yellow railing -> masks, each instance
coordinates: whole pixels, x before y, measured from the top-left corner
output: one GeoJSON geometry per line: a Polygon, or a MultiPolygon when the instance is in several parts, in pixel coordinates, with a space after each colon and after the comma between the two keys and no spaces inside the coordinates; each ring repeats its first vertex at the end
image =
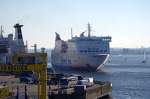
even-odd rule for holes
{"type": "MultiPolygon", "coordinates": [[[[42,53],[37,55],[41,58],[42,62],[43,63],[37,64],[18,64],[17,59],[19,57],[24,57],[24,55],[18,55],[13,57],[13,64],[9,65],[5,65],[1,64],[0,67],[0,72],[15,72],[19,73],[18,72],[20,73],[24,71],[32,71],[36,72],[39,76],[38,92],[38,96],[39,98],[37,99],[46,99],[47,95],[46,87],[47,85],[47,55],[46,53],[42,53]]],[[[35,55],[33,54],[25,54],[25,58],[26,57],[29,55],[35,55]]],[[[8,90],[3,90],[6,91],[8,90]]]]}
{"type": "Polygon", "coordinates": [[[9,96],[9,88],[5,86],[0,86],[0,98],[4,98],[9,96]]]}

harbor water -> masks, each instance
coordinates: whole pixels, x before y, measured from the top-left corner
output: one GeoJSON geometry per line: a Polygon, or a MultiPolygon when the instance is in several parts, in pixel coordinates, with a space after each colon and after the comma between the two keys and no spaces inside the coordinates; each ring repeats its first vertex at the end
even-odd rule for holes
{"type": "Polygon", "coordinates": [[[118,58],[121,56],[117,56],[118,59],[114,58],[113,58],[111,62],[107,64],[106,65],[103,69],[102,71],[96,72],[92,72],[74,71],[64,71],[58,70],[58,72],[63,72],[71,74],[79,74],[85,77],[94,77],[94,79],[104,81],[111,81],[113,85],[113,89],[112,94],[113,99],[150,99],[150,65],[149,61],[146,63],[141,63],[142,59],[138,58],[134,58],[135,59],[131,62],[130,63],[127,59],[131,60],[133,57],[139,57],[137,56],[126,56],[125,61],[122,60],[125,58],[118,58]],[[118,61],[114,62],[114,59],[118,61]],[[124,62],[126,63],[121,63],[124,62]]]}

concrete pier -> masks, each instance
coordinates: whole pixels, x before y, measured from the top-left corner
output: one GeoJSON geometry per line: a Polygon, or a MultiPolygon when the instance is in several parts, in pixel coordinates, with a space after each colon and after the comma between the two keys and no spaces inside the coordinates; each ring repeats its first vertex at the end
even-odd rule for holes
{"type": "MultiPolygon", "coordinates": [[[[47,88],[47,99],[113,99],[110,97],[112,89],[112,85],[111,82],[105,81],[107,82],[98,81],[94,81],[94,84],[92,85],[87,86],[85,85],[75,85],[67,87],[63,87],[58,85],[48,85],[47,88]]],[[[4,84],[10,87],[9,88],[10,92],[14,93],[11,97],[7,97],[4,99],[16,99],[17,91],[17,85],[19,88],[19,99],[25,99],[25,91],[27,92],[30,99],[38,99],[38,94],[37,89],[38,89],[36,84],[25,84],[19,83],[19,80],[13,76],[0,76],[0,80],[7,83],[4,84]],[[26,86],[26,90],[25,90],[25,86],[26,86]]]]}
{"type": "Polygon", "coordinates": [[[50,96],[49,99],[112,99],[109,97],[112,90],[112,86],[110,82],[103,82],[97,81],[96,84],[93,85],[86,88],[85,89],[86,90],[82,90],[83,88],[80,86],[79,85],[77,89],[76,87],[64,89],[52,90],[52,91],[49,96],[50,96]]]}

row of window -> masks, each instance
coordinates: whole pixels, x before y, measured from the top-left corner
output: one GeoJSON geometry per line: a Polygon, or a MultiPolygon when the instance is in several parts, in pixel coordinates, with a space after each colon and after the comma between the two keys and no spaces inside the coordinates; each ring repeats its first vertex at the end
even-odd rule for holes
{"type": "Polygon", "coordinates": [[[71,60],[69,60],[65,59],[67,60],[63,59],[62,58],[61,63],[66,64],[71,64],[71,60]]]}
{"type": "Polygon", "coordinates": [[[81,53],[94,52],[107,52],[107,50],[80,50],[81,53]]]}

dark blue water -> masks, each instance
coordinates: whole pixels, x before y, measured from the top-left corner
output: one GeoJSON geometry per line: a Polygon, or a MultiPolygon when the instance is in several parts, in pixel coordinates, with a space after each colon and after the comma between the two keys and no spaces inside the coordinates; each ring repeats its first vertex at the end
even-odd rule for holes
{"type": "MultiPolygon", "coordinates": [[[[132,66],[128,65],[108,65],[104,67],[104,69],[100,72],[87,72],[65,71],[65,73],[74,74],[79,74],[85,77],[94,77],[94,79],[104,81],[111,81],[113,85],[112,97],[115,99],[150,99],[150,65],[148,66],[147,64],[146,66],[142,65],[137,65],[132,66]]],[[[61,72],[63,72],[62,70],[61,72]]]]}
{"type": "Polygon", "coordinates": [[[150,67],[140,66],[122,66],[116,66],[112,65],[114,66],[109,66],[105,67],[105,68],[104,72],[98,73],[96,73],[93,75],[95,79],[100,80],[108,80],[112,82],[113,86],[113,90],[112,94],[115,99],[150,99],[150,67]]]}

